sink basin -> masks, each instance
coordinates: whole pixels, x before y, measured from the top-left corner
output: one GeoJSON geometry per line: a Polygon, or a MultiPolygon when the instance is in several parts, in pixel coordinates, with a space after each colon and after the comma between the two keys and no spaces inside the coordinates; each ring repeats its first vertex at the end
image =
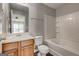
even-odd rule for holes
{"type": "Polygon", "coordinates": [[[11,40],[16,39],[27,39],[33,37],[29,34],[17,34],[15,35],[10,35],[5,38],[11,40]]]}
{"type": "Polygon", "coordinates": [[[25,40],[34,39],[34,37],[29,34],[16,35],[15,33],[15,35],[11,34],[11,35],[6,36],[6,40],[3,40],[2,43],[6,43],[19,41],[25,40]]]}

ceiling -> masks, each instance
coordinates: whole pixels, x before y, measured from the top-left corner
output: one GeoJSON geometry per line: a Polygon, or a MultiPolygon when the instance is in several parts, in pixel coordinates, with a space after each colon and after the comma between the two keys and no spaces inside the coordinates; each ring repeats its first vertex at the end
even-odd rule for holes
{"type": "Polygon", "coordinates": [[[15,3],[10,3],[10,8],[21,11],[26,12],[28,12],[28,7],[23,6],[15,3]]]}
{"type": "Polygon", "coordinates": [[[63,3],[43,3],[49,7],[56,9],[61,6],[65,4],[63,3]]]}

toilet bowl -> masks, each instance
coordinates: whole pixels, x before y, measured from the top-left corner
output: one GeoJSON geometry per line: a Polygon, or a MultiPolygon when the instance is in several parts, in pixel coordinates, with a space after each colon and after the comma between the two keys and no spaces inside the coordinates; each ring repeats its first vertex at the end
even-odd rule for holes
{"type": "Polygon", "coordinates": [[[38,49],[40,53],[42,56],[47,56],[45,55],[49,52],[49,48],[45,45],[42,45],[38,46],[38,49]]]}
{"type": "Polygon", "coordinates": [[[35,44],[38,48],[39,53],[43,56],[44,56],[49,52],[49,48],[45,45],[43,45],[43,37],[41,36],[36,36],[35,39],[35,44]]]}

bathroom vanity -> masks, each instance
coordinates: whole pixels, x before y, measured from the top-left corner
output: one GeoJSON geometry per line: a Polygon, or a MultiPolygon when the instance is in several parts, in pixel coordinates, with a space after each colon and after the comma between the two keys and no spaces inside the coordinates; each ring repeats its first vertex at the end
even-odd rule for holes
{"type": "Polygon", "coordinates": [[[1,45],[2,47],[1,49],[0,47],[1,50],[0,51],[4,54],[11,56],[32,56],[34,53],[34,37],[33,37],[28,34],[25,33],[28,32],[29,32],[28,28],[29,26],[28,25],[29,21],[28,23],[29,17],[29,8],[15,3],[16,4],[12,4],[11,3],[7,4],[2,4],[2,9],[3,7],[2,11],[3,9],[4,16],[2,20],[4,19],[4,22],[3,20],[4,23],[3,22],[2,27],[4,27],[4,31],[2,32],[6,33],[5,40],[3,40],[1,45]],[[10,27],[8,28],[6,29],[8,30],[5,29],[7,25],[8,26],[10,27]],[[8,21],[7,21],[6,20],[10,20],[8,21]],[[7,22],[5,23],[5,21],[7,22]],[[17,33],[19,34],[16,34],[17,33]]]}
{"type": "Polygon", "coordinates": [[[4,43],[2,45],[2,51],[3,53],[8,55],[11,56],[33,56],[34,52],[34,40],[32,39],[28,39],[30,40],[25,40],[16,42],[4,43]]]}
{"type": "Polygon", "coordinates": [[[8,55],[11,56],[32,56],[34,53],[34,40],[33,39],[29,39],[29,40],[18,41],[18,42],[5,43],[2,44],[2,51],[3,53],[8,55]]]}
{"type": "Polygon", "coordinates": [[[26,37],[18,37],[11,39],[12,38],[8,38],[2,42],[2,53],[3,53],[9,56],[33,56],[34,54],[34,38],[29,36],[29,35],[24,36],[26,37]]]}

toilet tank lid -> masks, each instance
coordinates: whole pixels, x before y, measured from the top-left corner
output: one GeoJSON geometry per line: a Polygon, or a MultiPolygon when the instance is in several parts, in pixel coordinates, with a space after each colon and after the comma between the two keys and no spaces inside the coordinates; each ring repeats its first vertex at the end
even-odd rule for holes
{"type": "Polygon", "coordinates": [[[35,44],[37,45],[41,45],[43,42],[43,36],[36,36],[35,39],[35,44]]]}
{"type": "Polygon", "coordinates": [[[43,36],[35,36],[35,38],[41,38],[39,37],[43,38],[43,36]]]}

